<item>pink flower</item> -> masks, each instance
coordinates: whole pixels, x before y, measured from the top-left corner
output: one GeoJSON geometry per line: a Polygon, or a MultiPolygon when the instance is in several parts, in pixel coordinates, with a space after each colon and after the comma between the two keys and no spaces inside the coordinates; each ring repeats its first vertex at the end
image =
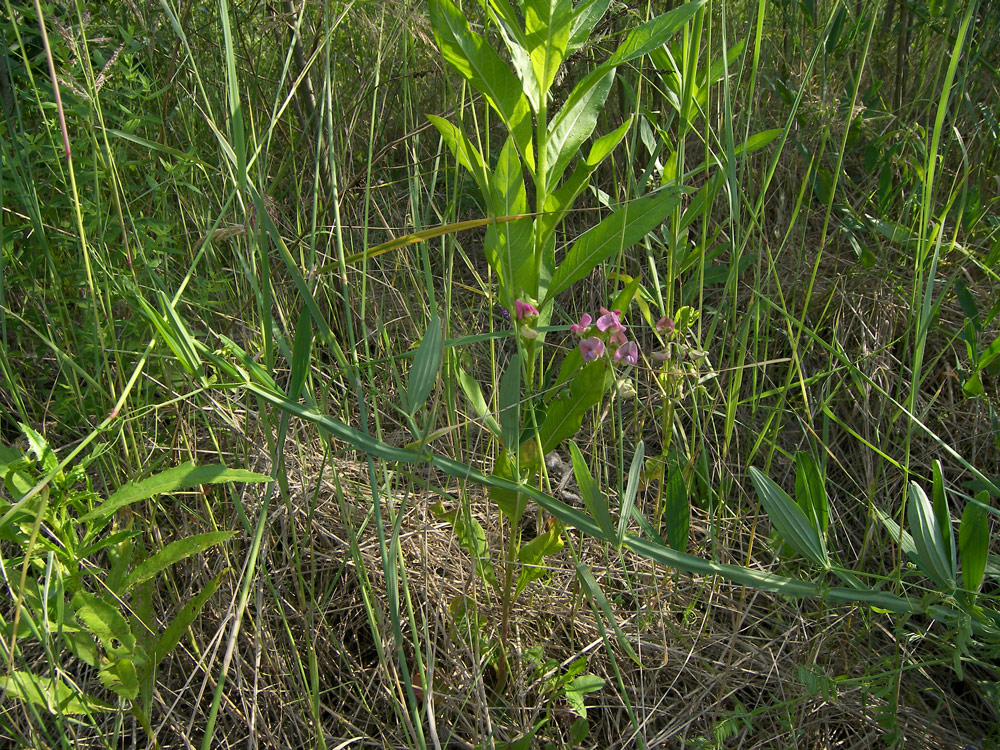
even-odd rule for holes
{"type": "Polygon", "coordinates": [[[605,351],[605,345],[603,341],[595,336],[581,340],[579,348],[584,361],[589,362],[595,360],[603,355],[605,351]]]}
{"type": "Polygon", "coordinates": [[[624,333],[620,330],[614,330],[609,338],[610,343],[616,346],[620,346],[626,344],[627,340],[624,333]]]}
{"type": "Polygon", "coordinates": [[[515,300],[515,306],[516,318],[520,320],[527,316],[539,316],[539,311],[533,305],[524,302],[519,299],[515,300]]]}
{"type": "Polygon", "coordinates": [[[664,316],[659,319],[655,325],[656,330],[661,333],[672,333],[676,327],[673,320],[666,316],[664,316]]]}
{"type": "Polygon", "coordinates": [[[583,335],[592,323],[592,317],[588,314],[585,313],[581,318],[579,324],[572,324],[570,327],[570,331],[577,336],[582,338],[583,335]]]}
{"type": "Polygon", "coordinates": [[[623,361],[627,364],[634,365],[638,363],[638,348],[636,342],[627,342],[620,346],[615,353],[614,358],[615,362],[623,361]]]}
{"type": "Polygon", "coordinates": [[[620,323],[621,310],[610,311],[605,308],[601,307],[600,310],[602,314],[598,319],[596,324],[599,330],[603,332],[610,330],[623,332],[627,329],[620,323]]]}

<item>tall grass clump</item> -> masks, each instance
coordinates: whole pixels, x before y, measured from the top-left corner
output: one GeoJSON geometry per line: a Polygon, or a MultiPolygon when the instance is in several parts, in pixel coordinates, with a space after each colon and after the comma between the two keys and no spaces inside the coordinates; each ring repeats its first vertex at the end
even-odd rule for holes
{"type": "Polygon", "coordinates": [[[992,531],[1000,490],[998,215],[1000,20],[989,3],[690,2],[636,6],[603,0],[430,0],[426,3],[4,1],[0,30],[0,550],[1,742],[16,747],[829,747],[992,747],[1000,743],[1000,565],[992,531]]]}

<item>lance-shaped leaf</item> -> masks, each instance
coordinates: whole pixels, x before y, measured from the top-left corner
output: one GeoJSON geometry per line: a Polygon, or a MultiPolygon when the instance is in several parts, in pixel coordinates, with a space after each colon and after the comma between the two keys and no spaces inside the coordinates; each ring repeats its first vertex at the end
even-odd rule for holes
{"type": "Polygon", "coordinates": [[[513,450],[517,448],[520,431],[521,366],[519,354],[514,354],[500,379],[498,395],[499,417],[502,439],[506,448],[513,450]]]}
{"type": "Polygon", "coordinates": [[[660,47],[677,31],[692,18],[697,11],[704,5],[705,0],[692,0],[673,10],[656,17],[632,30],[604,66],[616,66],[650,53],[660,47]]]}
{"type": "Polygon", "coordinates": [[[690,500],[686,484],[679,466],[672,462],[668,472],[666,484],[664,491],[665,496],[664,509],[664,524],[666,528],[667,540],[671,548],[681,552],[686,551],[689,537],[690,521],[690,500]]]}
{"type": "Polygon", "coordinates": [[[478,382],[467,373],[459,364],[455,369],[458,383],[483,426],[497,437],[501,437],[501,428],[490,412],[481,388],[478,382]]]}
{"type": "Polygon", "coordinates": [[[489,171],[483,158],[478,150],[458,127],[445,119],[428,114],[428,118],[440,133],[459,164],[466,168],[476,182],[484,201],[488,201],[490,196],[488,179],[489,171]]]}
{"type": "Polygon", "coordinates": [[[959,530],[959,548],[962,567],[962,579],[964,588],[976,593],[981,586],[987,562],[989,547],[989,521],[985,506],[990,498],[985,490],[976,495],[976,500],[967,504],[963,513],[959,530]]]}
{"type": "Polygon", "coordinates": [[[541,102],[540,89],[534,71],[531,58],[527,50],[527,43],[520,18],[507,0],[491,0],[488,10],[498,29],[508,49],[516,73],[522,84],[522,89],[534,112],[539,111],[541,102]]]}
{"type": "Polygon", "coordinates": [[[616,68],[595,70],[579,82],[551,122],[547,146],[547,184],[554,187],[562,176],[566,168],[580,147],[593,132],[600,112],[603,107],[614,78],[616,68]]]}
{"type": "Polygon", "coordinates": [[[796,456],[795,500],[807,517],[820,532],[825,536],[828,526],[828,501],[824,482],[817,462],[809,452],[801,451],[796,456]]]}
{"type": "Polygon", "coordinates": [[[749,471],[753,483],[763,506],[776,530],[785,542],[800,555],[825,569],[829,569],[831,565],[823,537],[808,519],[799,506],[775,483],[771,479],[752,466],[749,471]]]}
{"type": "Polygon", "coordinates": [[[167,544],[164,548],[139,564],[128,575],[124,584],[124,589],[128,591],[138,584],[153,578],[159,573],[174,564],[223,542],[232,537],[235,532],[220,531],[193,535],[167,544]]]}
{"type": "Polygon", "coordinates": [[[952,564],[951,552],[937,522],[932,504],[923,489],[914,482],[909,485],[907,513],[907,520],[914,543],[918,565],[929,578],[943,588],[953,588],[955,584],[955,570],[952,564]]]}
{"type": "Polygon", "coordinates": [[[565,57],[570,37],[573,19],[573,9],[571,0],[525,0],[523,6],[525,21],[525,42],[535,76],[540,87],[539,96],[544,100],[565,57]]]}
{"type": "Polygon", "coordinates": [[[594,28],[606,12],[610,4],[610,0],[584,0],[576,5],[567,52],[571,53],[577,50],[587,42],[594,28]]]}
{"type": "Polygon", "coordinates": [[[574,475],[585,505],[592,518],[597,522],[606,540],[613,543],[617,540],[617,532],[611,518],[608,500],[593,477],[581,452],[575,442],[570,441],[569,445],[574,475]]]}
{"type": "Polygon", "coordinates": [[[557,190],[546,198],[544,209],[545,213],[536,219],[536,231],[541,233],[544,242],[551,239],[557,225],[572,208],[578,196],[587,186],[593,173],[621,141],[631,125],[631,120],[627,120],[614,131],[595,140],[586,159],[577,163],[572,173],[557,190]]]}
{"type": "Polygon", "coordinates": [[[621,549],[628,521],[631,517],[639,487],[641,475],[644,463],[644,442],[640,440],[636,447],[628,475],[627,483],[619,511],[619,520],[617,528],[616,548],[621,549]]]}
{"type": "Polygon", "coordinates": [[[438,315],[434,315],[428,325],[427,330],[416,352],[408,377],[406,400],[406,409],[412,416],[425,403],[435,383],[442,359],[442,351],[443,334],[441,322],[438,315]]]}
{"type": "Polygon", "coordinates": [[[550,404],[544,421],[539,430],[539,438],[544,456],[557,447],[561,441],[574,435],[579,431],[584,414],[599,402],[613,379],[606,360],[600,359],[587,365],[573,378],[569,390],[558,393],[550,404]]]}
{"type": "Polygon", "coordinates": [[[950,554],[950,569],[957,570],[957,561],[954,536],[944,483],[942,466],[940,461],[935,459],[932,464],[933,483],[932,490],[932,504],[934,515],[946,549],[950,554]]]}
{"type": "Polygon", "coordinates": [[[454,67],[495,109],[514,138],[518,148],[530,168],[534,168],[531,146],[531,112],[518,80],[492,47],[480,36],[471,31],[463,12],[450,0],[430,0],[429,7],[431,20],[436,40],[446,61],[454,67]]]}
{"type": "MultiPolygon", "coordinates": [[[[488,261],[501,279],[501,301],[508,309],[513,310],[515,298],[523,291],[534,296],[538,288],[533,258],[532,223],[530,217],[508,222],[500,222],[488,228],[484,246],[488,261]]],[[[528,208],[521,162],[512,139],[508,138],[490,180],[490,208],[494,215],[500,217],[524,214],[528,208]]]]}
{"type": "Polygon", "coordinates": [[[586,277],[598,265],[616,253],[632,246],[661,223],[679,202],[680,188],[669,188],[627,204],[579,237],[569,250],[561,263],[557,267],[547,291],[543,305],[572,284],[586,277]]]}

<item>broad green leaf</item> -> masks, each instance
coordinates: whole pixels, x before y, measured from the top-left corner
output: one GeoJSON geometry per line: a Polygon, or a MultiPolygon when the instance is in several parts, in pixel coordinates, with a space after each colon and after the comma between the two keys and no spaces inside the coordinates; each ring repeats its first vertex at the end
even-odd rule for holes
{"type": "MultiPolygon", "coordinates": [[[[512,310],[514,301],[523,291],[534,296],[537,290],[536,268],[533,259],[532,221],[529,217],[508,222],[499,222],[488,227],[484,248],[489,262],[501,279],[501,303],[512,310]]],[[[522,166],[512,139],[508,139],[498,159],[496,168],[490,179],[490,208],[494,215],[499,217],[525,214],[527,210],[527,201],[522,166]]]]}
{"type": "Polygon", "coordinates": [[[825,485],[818,465],[814,457],[809,452],[801,451],[796,456],[795,500],[806,516],[825,538],[828,526],[828,502],[825,485]]]}
{"type": "Polygon", "coordinates": [[[513,354],[500,380],[498,396],[499,418],[503,443],[508,450],[515,450],[519,444],[520,426],[521,374],[520,359],[518,354],[513,354]]]}
{"type": "Polygon", "coordinates": [[[514,458],[509,450],[504,449],[496,459],[493,473],[484,483],[489,489],[490,498],[496,503],[499,510],[515,525],[519,522],[527,504],[528,496],[516,475],[514,458]]]}
{"type": "Polygon", "coordinates": [[[944,482],[941,461],[936,459],[932,463],[933,484],[932,489],[932,505],[936,522],[940,530],[945,548],[950,552],[950,569],[954,571],[957,567],[957,561],[953,529],[944,482]]]}
{"type": "Polygon", "coordinates": [[[424,404],[432,390],[438,374],[443,354],[443,331],[440,318],[436,313],[431,319],[426,332],[417,350],[408,376],[406,400],[407,409],[412,417],[424,404]]]}
{"type": "Polygon", "coordinates": [[[9,676],[0,677],[0,683],[7,697],[13,697],[33,704],[53,715],[78,715],[101,711],[106,712],[115,711],[115,707],[83,693],[70,684],[57,677],[42,677],[29,672],[17,670],[12,672],[9,676]]]}
{"type": "Polygon", "coordinates": [[[100,670],[98,675],[101,682],[104,686],[127,700],[133,700],[137,697],[139,690],[138,676],[135,662],[128,658],[119,658],[107,662],[100,670]]]}
{"type": "Polygon", "coordinates": [[[231,538],[235,532],[211,532],[195,535],[169,543],[161,550],[145,560],[134,568],[127,576],[124,587],[126,591],[143,582],[149,580],[168,567],[178,562],[219,544],[231,538]]]}
{"type": "Polygon", "coordinates": [[[880,521],[889,533],[893,541],[899,543],[902,550],[908,557],[916,563],[917,559],[916,547],[914,543],[913,538],[908,532],[904,530],[888,515],[876,506],[872,506],[875,515],[880,521]]]}
{"type": "Polygon", "coordinates": [[[668,472],[664,493],[664,522],[668,544],[674,549],[682,552],[686,551],[688,545],[690,525],[690,500],[685,482],[682,473],[676,464],[672,464],[668,472]]]}
{"type": "Polygon", "coordinates": [[[575,8],[570,37],[567,49],[567,53],[572,53],[587,43],[594,28],[606,12],[610,4],[610,0],[582,0],[575,8]]]}
{"type": "Polygon", "coordinates": [[[224,571],[214,578],[196,595],[187,601],[175,617],[157,639],[153,651],[152,665],[157,664],[172,652],[193,623],[204,606],[220,585],[224,571]]]}
{"type": "Polygon", "coordinates": [[[547,291],[544,304],[574,283],[585,278],[601,263],[616,253],[629,248],[660,224],[679,202],[680,190],[676,188],[668,188],[622,206],[619,210],[579,237],[558,266],[547,291]]]}
{"type": "Polygon", "coordinates": [[[460,165],[468,171],[475,181],[484,200],[488,202],[491,194],[489,188],[488,179],[489,171],[484,159],[478,150],[467,138],[459,128],[447,120],[433,115],[427,115],[428,118],[437,129],[460,165]]]}
{"type": "Polygon", "coordinates": [[[640,440],[636,447],[630,467],[625,491],[620,505],[616,541],[616,548],[620,549],[624,539],[627,524],[631,517],[639,487],[640,480],[644,464],[644,442],[640,440]]]}
{"type": "Polygon", "coordinates": [[[44,472],[48,473],[54,470],[58,465],[58,459],[43,436],[26,424],[19,422],[18,424],[22,432],[28,440],[29,450],[32,453],[44,472]]]}
{"type": "Polygon", "coordinates": [[[617,532],[611,518],[607,497],[602,493],[596,481],[593,477],[581,452],[575,442],[570,441],[569,445],[574,475],[584,503],[592,518],[596,520],[603,534],[604,540],[614,543],[617,539],[617,532]]]}
{"type": "Polygon", "coordinates": [[[912,481],[909,486],[907,512],[907,520],[914,543],[918,565],[929,578],[941,587],[950,589],[955,583],[955,571],[951,564],[950,550],[946,546],[931,503],[923,489],[912,481]]]}
{"type": "Polygon", "coordinates": [[[78,522],[101,521],[106,520],[116,511],[128,505],[160,494],[193,488],[203,484],[214,484],[232,482],[258,483],[271,481],[271,477],[241,469],[231,469],[223,465],[195,466],[193,462],[188,462],[140,481],[127,483],[104,502],[80,518],[78,522]]]}
{"type": "Polygon", "coordinates": [[[561,534],[561,526],[555,518],[548,518],[546,530],[528,542],[520,546],[517,556],[520,563],[524,566],[519,574],[513,597],[515,601],[530,582],[543,576],[546,572],[542,565],[545,557],[556,554],[563,548],[564,544],[561,534]]]}
{"type": "Polygon", "coordinates": [[[616,68],[605,69],[601,67],[578,82],[559,111],[551,121],[547,145],[547,185],[555,187],[582,144],[592,135],[600,112],[603,107],[616,73],[616,68]]]}
{"type": "Polygon", "coordinates": [[[831,566],[823,536],[813,525],[802,511],[782,489],[768,477],[752,466],[749,472],[758,495],[773,525],[783,540],[797,553],[815,564],[828,570],[831,566]]]}
{"type": "Polygon", "coordinates": [[[693,17],[696,12],[704,5],[705,0],[691,0],[677,8],[661,15],[633,29],[604,66],[616,66],[647,54],[660,47],[678,30],[693,17]]]}
{"type": "Polygon", "coordinates": [[[573,377],[568,391],[560,390],[550,404],[544,421],[538,430],[543,454],[547,454],[554,449],[565,439],[573,436],[579,431],[585,413],[598,403],[610,385],[613,376],[605,359],[600,359],[588,364],[573,377]]]}
{"type": "MultiPolygon", "coordinates": [[[[963,588],[977,593],[981,586],[986,566],[989,549],[989,523],[987,511],[983,506],[974,502],[968,502],[963,513],[959,530],[959,548],[962,567],[963,588]]],[[[976,497],[983,505],[989,502],[989,495],[984,491],[976,497]]]]}
{"type": "MultiPolygon", "coordinates": [[[[639,665],[641,662],[618,623],[610,604],[596,579],[588,567],[579,563],[576,566],[577,576],[583,587],[584,592],[593,605],[600,609],[605,623],[611,625],[619,645],[628,656],[639,665]]],[[[602,622],[599,617],[598,622],[602,622]]]]}
{"type": "Polygon", "coordinates": [[[527,43],[519,15],[506,0],[490,0],[488,10],[496,25],[508,49],[514,69],[521,82],[523,91],[533,111],[539,111],[541,99],[539,85],[534,72],[531,58],[527,50],[527,43]]]}
{"type": "Polygon", "coordinates": [[[102,598],[81,590],[74,594],[72,604],[78,620],[83,627],[99,639],[107,652],[112,655],[120,655],[130,653],[135,648],[135,638],[128,623],[115,606],[102,598]]]}
{"type": "Polygon", "coordinates": [[[540,86],[539,95],[542,101],[546,97],[566,54],[573,20],[572,0],[524,0],[522,7],[525,20],[525,45],[531,61],[536,80],[540,86]]]}
{"type": "Polygon", "coordinates": [[[531,147],[532,129],[531,112],[518,80],[499,56],[483,38],[471,31],[463,12],[450,0],[430,0],[429,9],[436,40],[446,61],[450,64],[478,91],[483,94],[498,113],[514,140],[529,169],[535,169],[531,147]]]}
{"type": "Polygon", "coordinates": [[[490,412],[481,389],[479,383],[473,378],[459,365],[456,369],[458,383],[480,421],[482,425],[498,438],[502,437],[500,426],[490,412]]]}

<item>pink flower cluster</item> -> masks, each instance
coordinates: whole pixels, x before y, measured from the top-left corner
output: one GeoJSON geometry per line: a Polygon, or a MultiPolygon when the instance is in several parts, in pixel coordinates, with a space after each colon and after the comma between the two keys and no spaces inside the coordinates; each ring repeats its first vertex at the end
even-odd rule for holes
{"type": "Polygon", "coordinates": [[[621,310],[610,311],[602,307],[600,316],[595,323],[589,314],[584,314],[578,324],[572,324],[569,330],[580,339],[579,348],[585,362],[593,361],[604,355],[608,344],[614,347],[613,361],[634,365],[638,363],[639,351],[636,343],[627,339],[626,335],[627,329],[621,322],[621,310]],[[587,336],[593,323],[599,332],[607,335],[607,345],[602,337],[595,336],[587,336]]]}

